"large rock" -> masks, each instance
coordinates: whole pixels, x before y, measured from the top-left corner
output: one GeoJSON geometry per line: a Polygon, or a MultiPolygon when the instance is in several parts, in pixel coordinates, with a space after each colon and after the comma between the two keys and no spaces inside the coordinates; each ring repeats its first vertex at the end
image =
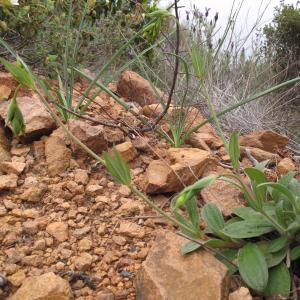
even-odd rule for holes
{"type": "Polygon", "coordinates": [[[232,209],[246,205],[243,198],[243,194],[236,188],[232,184],[225,182],[221,180],[217,180],[217,181],[205,188],[201,190],[201,194],[202,198],[205,203],[212,203],[216,204],[221,211],[224,216],[228,216],[232,214],[232,209]]]}
{"type": "Polygon", "coordinates": [[[241,146],[251,147],[263,149],[263,150],[271,152],[277,152],[278,150],[282,150],[287,145],[289,141],[287,137],[279,134],[275,132],[268,130],[264,130],[262,131],[257,131],[244,136],[241,136],[239,141],[241,146]]]}
{"type": "Polygon", "coordinates": [[[64,141],[60,138],[57,136],[52,136],[48,138],[47,138],[45,142],[45,152],[46,160],[48,167],[48,171],[51,176],[53,176],[58,175],[62,173],[70,166],[71,152],[66,146],[64,141]]]}
{"type": "Polygon", "coordinates": [[[287,157],[285,158],[284,158],[278,163],[277,168],[277,172],[280,176],[285,174],[289,172],[295,171],[296,168],[294,163],[291,158],[287,157]]]}
{"type": "Polygon", "coordinates": [[[165,192],[176,192],[181,190],[185,186],[192,184],[199,178],[200,178],[205,170],[215,165],[215,161],[211,156],[210,152],[194,148],[169,148],[168,153],[170,164],[165,161],[155,160],[149,164],[146,174],[146,192],[151,194],[165,192]]]}
{"type": "Polygon", "coordinates": [[[147,258],[144,262],[140,271],[138,272],[136,280],[136,288],[137,300],[179,300],[177,299],[192,300],[199,299],[220,300],[227,299],[227,294],[229,279],[227,268],[211,254],[204,250],[184,256],[180,253],[181,247],[188,241],[173,233],[163,231],[158,234],[155,242],[147,258]]]}
{"type": "MultiPolygon", "coordinates": [[[[39,139],[42,135],[46,135],[52,132],[55,127],[55,123],[51,116],[40,101],[34,97],[18,97],[17,100],[18,105],[23,115],[26,128],[25,127],[25,132],[22,138],[26,142],[28,142],[39,139]]],[[[7,109],[10,102],[9,101],[5,101],[0,103],[0,115],[2,119],[6,119],[7,115],[7,109]]]]}
{"type": "MultiPolygon", "coordinates": [[[[79,120],[70,120],[68,124],[70,131],[83,143],[97,154],[101,154],[103,150],[107,150],[107,142],[105,139],[103,126],[99,125],[93,126],[85,121],[79,120]]],[[[83,150],[76,144],[72,142],[71,145],[73,151],[75,155],[80,155],[85,154],[84,150],[83,150]]]]}
{"type": "Polygon", "coordinates": [[[25,280],[22,285],[18,290],[11,298],[11,300],[72,300],[73,296],[71,288],[68,282],[60,277],[51,272],[38,276],[30,277],[25,280]]]}
{"type": "MultiPolygon", "coordinates": [[[[142,106],[149,104],[158,103],[160,102],[155,92],[148,81],[136,73],[132,71],[124,71],[121,75],[118,81],[117,86],[117,91],[119,95],[125,98],[130,101],[134,101],[138,103],[142,106]]],[[[157,89],[158,93],[163,97],[163,93],[157,89]]]]}

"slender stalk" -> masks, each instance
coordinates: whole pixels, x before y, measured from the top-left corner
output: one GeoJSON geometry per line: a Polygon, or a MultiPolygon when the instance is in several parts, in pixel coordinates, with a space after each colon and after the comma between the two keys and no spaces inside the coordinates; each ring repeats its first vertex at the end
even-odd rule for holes
{"type": "Polygon", "coordinates": [[[287,233],[285,229],[271,217],[270,217],[263,209],[259,211],[271,224],[272,222],[272,224],[278,232],[282,235],[286,235],[287,233]]]}
{"type": "Polygon", "coordinates": [[[165,212],[151,201],[147,196],[137,189],[134,185],[130,185],[129,187],[134,194],[135,194],[141,199],[145,202],[152,208],[167,219],[172,223],[175,225],[176,225],[181,228],[183,228],[187,231],[194,235],[195,235],[195,232],[191,229],[178,221],[174,218],[165,212]]]}

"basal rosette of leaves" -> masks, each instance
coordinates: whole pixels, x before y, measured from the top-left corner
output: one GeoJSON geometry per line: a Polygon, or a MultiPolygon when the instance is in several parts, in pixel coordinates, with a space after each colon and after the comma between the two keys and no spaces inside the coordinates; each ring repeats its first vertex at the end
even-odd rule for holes
{"type": "Polygon", "coordinates": [[[293,275],[299,276],[300,242],[300,183],[294,177],[295,173],[289,173],[281,177],[276,183],[268,181],[262,170],[268,162],[261,163],[255,167],[245,168],[242,172],[247,176],[246,180],[240,170],[239,160],[240,154],[237,132],[231,135],[228,149],[234,171],[233,173],[204,178],[182,191],[177,198],[174,207],[174,212],[177,219],[192,227],[198,226],[201,217],[205,222],[206,226],[199,235],[201,240],[182,230],[191,240],[183,247],[182,252],[186,254],[202,247],[212,249],[217,249],[217,256],[229,269],[231,274],[239,273],[245,283],[259,295],[269,296],[278,295],[287,297],[291,294],[293,275]],[[212,203],[207,204],[199,211],[195,205],[191,211],[191,205],[204,180],[223,180],[229,182],[243,193],[247,206],[233,209],[232,215],[228,220],[224,219],[218,207],[212,203]],[[186,206],[187,215],[180,209],[186,206]]]}

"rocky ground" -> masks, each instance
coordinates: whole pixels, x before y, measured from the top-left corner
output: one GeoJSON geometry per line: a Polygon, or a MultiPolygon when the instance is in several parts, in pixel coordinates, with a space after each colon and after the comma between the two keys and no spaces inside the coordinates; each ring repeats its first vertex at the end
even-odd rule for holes
{"type": "MultiPolygon", "coordinates": [[[[31,91],[21,91],[18,103],[24,115],[27,132],[19,139],[14,139],[2,123],[0,134],[0,299],[24,300],[47,299],[109,300],[114,299],[166,299],[167,294],[171,299],[226,299],[230,286],[226,268],[209,253],[199,252],[183,258],[179,252],[183,240],[174,233],[174,228],[132,195],[129,189],[114,182],[106,170],[67,138],[62,129],[57,127],[49,114],[31,91]],[[183,292],[203,296],[202,298],[184,298],[183,292]],[[194,281],[190,281],[191,271],[194,281]]],[[[212,172],[230,171],[229,158],[221,141],[211,125],[206,125],[193,135],[185,146],[179,149],[172,148],[152,132],[140,136],[136,135],[126,136],[122,130],[105,126],[83,119],[73,119],[67,125],[71,132],[98,154],[114,145],[129,164],[134,181],[139,187],[150,195],[155,203],[168,210],[171,196],[196,180],[212,172]]],[[[266,172],[271,180],[291,170],[299,171],[295,163],[295,157],[285,149],[289,139],[270,131],[255,132],[241,138],[243,166],[252,165],[258,161],[269,159],[273,162],[266,172]]],[[[135,112],[150,119],[162,109],[149,83],[135,73],[126,71],[120,78],[118,83],[110,86],[111,90],[127,101],[135,112]]],[[[114,120],[133,128],[140,126],[140,121],[127,112],[106,94],[102,93],[90,107],[87,116],[102,120],[114,120]]],[[[233,207],[245,205],[239,192],[227,184],[218,182],[202,191],[199,197],[199,205],[212,201],[218,205],[225,216],[229,216],[233,207]]],[[[0,73],[0,117],[5,120],[8,102],[17,84],[9,74],[0,73]]],[[[247,289],[238,286],[230,296],[231,300],[252,298],[247,289]]],[[[186,126],[201,122],[204,118],[198,110],[192,109],[186,126]]],[[[74,103],[87,83],[81,82],[76,85],[74,103]]],[[[168,131],[168,123],[163,121],[160,125],[168,131]]]]}

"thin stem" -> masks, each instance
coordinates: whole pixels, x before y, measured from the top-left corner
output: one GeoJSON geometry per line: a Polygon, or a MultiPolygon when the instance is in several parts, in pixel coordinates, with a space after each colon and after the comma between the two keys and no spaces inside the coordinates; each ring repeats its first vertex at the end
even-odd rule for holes
{"type": "Polygon", "coordinates": [[[281,235],[285,235],[287,233],[285,229],[271,217],[262,209],[262,210],[258,211],[267,219],[268,219],[276,229],[281,235]]]}
{"type": "Polygon", "coordinates": [[[171,216],[165,212],[159,207],[152,202],[147,196],[137,189],[134,185],[130,185],[129,187],[134,194],[135,194],[145,202],[152,208],[167,219],[172,223],[175,225],[176,225],[181,228],[183,228],[187,231],[194,235],[196,234],[192,229],[181,223],[171,216]]]}

